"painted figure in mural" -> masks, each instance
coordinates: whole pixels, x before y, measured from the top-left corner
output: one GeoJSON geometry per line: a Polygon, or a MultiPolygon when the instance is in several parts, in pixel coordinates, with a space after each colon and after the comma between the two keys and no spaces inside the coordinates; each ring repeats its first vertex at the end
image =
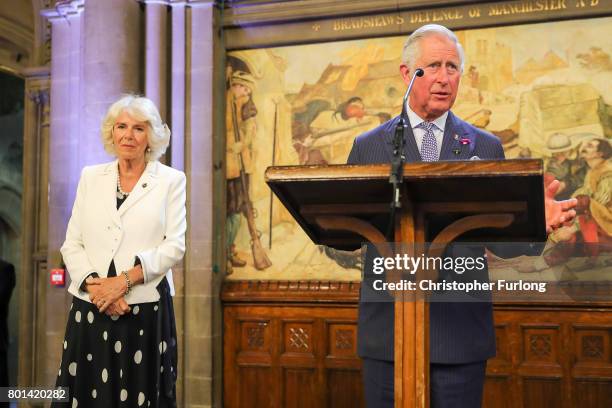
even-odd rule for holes
{"type": "Polygon", "coordinates": [[[313,165],[328,164],[328,160],[323,154],[320,148],[315,145],[317,140],[323,137],[342,133],[347,131],[356,129],[364,126],[362,120],[366,114],[370,114],[366,110],[364,102],[362,98],[358,96],[354,96],[341,103],[332,111],[333,107],[329,101],[321,99],[314,99],[307,102],[304,106],[296,108],[292,116],[292,140],[293,146],[298,154],[299,162],[301,164],[313,165]],[[327,129],[315,129],[312,123],[331,113],[330,122],[339,123],[339,126],[327,129]],[[342,124],[352,119],[356,119],[357,123],[342,124]]]}
{"type": "Polygon", "coordinates": [[[471,65],[468,70],[468,79],[469,77],[471,87],[472,87],[478,90],[479,105],[483,103],[483,98],[482,93],[480,87],[480,75],[476,66],[472,65],[471,65]]]}
{"type": "Polygon", "coordinates": [[[588,170],[585,176],[583,185],[572,194],[579,201],[576,207],[577,215],[574,221],[557,230],[550,239],[558,244],[545,254],[546,263],[551,266],[566,262],[571,256],[586,257],[591,258],[591,262],[595,262],[598,255],[602,252],[612,252],[612,160],[612,147],[607,139],[598,138],[594,137],[581,143],[579,150],[580,158],[586,162],[588,170]]]}
{"type": "Polygon", "coordinates": [[[341,119],[345,121],[350,119],[354,117],[355,118],[359,119],[363,118],[366,113],[364,103],[361,97],[356,96],[350,98],[346,101],[340,104],[336,109],[333,116],[335,119],[339,115],[341,119]]]}
{"type": "Polygon", "coordinates": [[[514,129],[519,123],[515,123],[508,128],[500,130],[491,130],[487,129],[491,121],[491,117],[493,113],[490,109],[483,108],[472,114],[465,117],[464,119],[476,127],[488,131],[499,138],[502,144],[506,147],[515,142],[515,140],[518,136],[518,132],[514,129]]]}
{"type": "Polygon", "coordinates": [[[292,119],[292,143],[294,148],[298,154],[299,162],[301,164],[315,165],[328,163],[319,149],[311,147],[317,136],[311,129],[311,125],[320,113],[329,109],[331,105],[328,101],[317,99],[308,102],[302,109],[294,111],[292,119]]]}
{"type": "MultiPolygon", "coordinates": [[[[69,313],[57,386],[67,387],[72,407],[108,407],[129,406],[176,407],[177,339],[172,298],[174,291],[171,267],[182,259],[185,251],[186,213],[186,178],[184,173],[162,164],[158,160],[169,145],[170,129],[164,124],[154,103],[147,98],[128,95],[111,105],[102,122],[102,140],[106,151],[118,159],[110,163],[84,167],[77,188],[75,201],[61,252],[71,280],[68,290],[73,297],[69,313]]],[[[52,405],[64,406],[63,402],[52,405]]]]}
{"type": "Polygon", "coordinates": [[[567,199],[571,197],[576,189],[581,185],[587,169],[581,164],[581,160],[574,159],[577,147],[580,139],[580,135],[572,135],[571,140],[570,137],[562,133],[555,133],[550,136],[547,143],[546,148],[547,153],[551,156],[547,163],[544,177],[546,185],[556,178],[560,183],[556,198],[561,199],[567,199]]]}
{"type": "MultiPolygon", "coordinates": [[[[416,79],[407,107],[408,121],[405,137],[406,161],[466,160],[475,155],[482,159],[504,159],[504,151],[498,138],[456,117],[450,110],[455,101],[464,64],[464,55],[462,47],[454,33],[443,26],[432,24],[419,28],[411,34],[404,46],[400,71],[403,81],[407,86],[417,67],[425,70],[424,76],[416,79]],[[459,140],[470,140],[467,145],[459,140]]],[[[433,302],[430,306],[430,398],[432,407],[480,407],[487,359],[495,355],[495,337],[492,303],[478,302],[453,303],[433,302]]],[[[362,357],[365,398],[368,407],[394,407],[394,301],[390,296],[373,290],[364,277],[361,289],[358,326],[358,354],[362,357]]],[[[349,164],[389,163],[392,159],[392,140],[399,117],[395,117],[390,121],[356,138],[348,159],[349,164]]],[[[573,217],[576,200],[555,201],[554,196],[559,185],[555,180],[545,189],[546,230],[551,231],[573,217]]]]}
{"type": "Polygon", "coordinates": [[[239,257],[234,243],[240,227],[242,216],[247,219],[255,268],[261,270],[272,265],[260,243],[260,234],[255,225],[255,215],[249,193],[250,181],[253,169],[252,145],[257,129],[256,117],[257,111],[252,95],[255,82],[253,77],[250,73],[228,66],[227,75],[228,89],[226,95],[227,110],[226,119],[226,169],[227,191],[227,217],[226,221],[227,247],[227,274],[231,274],[234,267],[242,267],[246,266],[246,260],[239,257]]]}

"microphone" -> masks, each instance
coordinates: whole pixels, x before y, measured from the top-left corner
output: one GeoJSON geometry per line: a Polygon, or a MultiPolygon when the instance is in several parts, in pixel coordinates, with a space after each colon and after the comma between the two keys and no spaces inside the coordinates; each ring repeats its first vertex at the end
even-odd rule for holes
{"type": "Polygon", "coordinates": [[[396,126],[393,142],[393,158],[391,166],[389,181],[393,186],[393,196],[391,204],[390,218],[388,224],[386,234],[388,241],[394,240],[392,236],[395,223],[395,214],[397,208],[401,208],[400,195],[400,186],[403,181],[403,165],[405,160],[404,151],[404,131],[408,122],[406,109],[407,101],[415,81],[416,77],[422,77],[424,74],[424,70],[418,67],[413,74],[403,98],[402,111],[398,122],[396,126]]]}
{"type": "Polygon", "coordinates": [[[407,114],[406,110],[406,106],[408,98],[411,92],[416,77],[422,77],[424,74],[424,70],[421,68],[417,68],[414,73],[408,86],[403,98],[402,110],[401,117],[405,119],[407,114]]]}
{"type": "MultiPolygon", "coordinates": [[[[415,81],[416,77],[422,77],[424,74],[424,70],[417,67],[411,79],[404,95],[403,100],[401,115],[395,130],[395,134],[393,142],[393,158],[391,172],[389,182],[395,185],[393,187],[398,187],[402,181],[403,171],[403,163],[406,159],[403,155],[404,141],[404,132],[407,121],[407,113],[406,109],[407,101],[415,81]]],[[[399,200],[399,188],[397,188],[397,193],[392,207],[399,208],[401,207],[399,200]]]]}

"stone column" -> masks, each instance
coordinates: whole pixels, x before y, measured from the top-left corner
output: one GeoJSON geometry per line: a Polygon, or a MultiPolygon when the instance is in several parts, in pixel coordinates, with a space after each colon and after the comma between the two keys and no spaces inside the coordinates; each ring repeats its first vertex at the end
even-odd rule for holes
{"type": "Polygon", "coordinates": [[[100,163],[111,159],[104,151],[99,138],[101,121],[109,105],[125,93],[143,93],[143,42],[141,30],[143,16],[138,2],[122,0],[87,0],[84,11],[82,75],[82,107],[79,113],[81,117],[79,143],[80,168],[87,164],[100,163]]]}
{"type": "Polygon", "coordinates": [[[215,58],[214,47],[217,40],[215,28],[216,9],[211,1],[192,2],[187,9],[186,22],[186,40],[187,44],[186,69],[185,167],[188,177],[189,224],[188,235],[189,250],[186,258],[185,277],[184,347],[185,351],[184,372],[184,406],[199,407],[222,406],[219,393],[214,393],[214,386],[221,384],[221,368],[213,360],[213,355],[221,355],[221,350],[214,347],[215,341],[220,341],[221,314],[219,308],[214,306],[219,302],[219,295],[213,270],[214,226],[215,179],[214,174],[215,149],[220,145],[214,142],[213,112],[214,88],[223,82],[215,82],[215,58]],[[214,377],[214,372],[220,373],[218,377],[214,377]]]}
{"type": "Polygon", "coordinates": [[[144,0],[145,6],[145,81],[144,94],[155,102],[164,121],[168,121],[167,112],[167,101],[169,57],[168,52],[168,5],[158,0],[149,1],[144,0]]]}
{"type": "Polygon", "coordinates": [[[61,356],[61,346],[64,334],[69,297],[65,288],[50,287],[47,273],[49,269],[62,266],[59,249],[64,240],[67,221],[70,215],[80,169],[78,161],[80,137],[79,124],[79,86],[81,78],[80,62],[81,58],[83,13],[83,1],[72,1],[42,12],[51,21],[51,34],[53,51],[51,55],[51,99],[50,122],[48,145],[49,158],[48,167],[48,215],[46,268],[40,271],[35,286],[38,293],[36,308],[37,329],[35,339],[35,385],[54,385],[61,356]]]}
{"type": "Polygon", "coordinates": [[[185,171],[185,113],[185,63],[186,49],[185,45],[186,37],[185,17],[186,11],[184,2],[172,3],[171,18],[171,90],[169,119],[172,133],[171,146],[171,162],[173,167],[185,171]]]}

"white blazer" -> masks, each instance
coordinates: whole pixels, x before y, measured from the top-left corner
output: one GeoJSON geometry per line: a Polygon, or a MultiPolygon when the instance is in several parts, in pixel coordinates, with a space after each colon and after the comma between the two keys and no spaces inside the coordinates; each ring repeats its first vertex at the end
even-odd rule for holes
{"type": "Polygon", "coordinates": [[[85,278],[94,271],[106,278],[110,264],[113,259],[118,274],[133,267],[136,255],[140,258],[144,275],[144,283],[133,287],[125,299],[130,304],[158,301],[159,297],[156,287],[167,274],[172,296],[174,292],[171,267],[181,260],[185,251],[186,211],[186,178],[184,173],[155,161],[148,162],[145,171],[121,207],[117,210],[116,197],[118,162],[85,167],[82,171],[70,220],[67,229],[66,238],[61,250],[71,281],[68,291],[74,296],[89,302],[88,294],[80,289],[85,278]]]}

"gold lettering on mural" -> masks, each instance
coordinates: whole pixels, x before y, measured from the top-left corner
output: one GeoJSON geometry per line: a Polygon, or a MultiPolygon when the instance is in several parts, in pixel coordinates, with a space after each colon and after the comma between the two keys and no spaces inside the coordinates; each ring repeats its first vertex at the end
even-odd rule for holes
{"type": "Polygon", "coordinates": [[[527,1],[523,1],[489,6],[489,16],[496,16],[518,14],[525,14],[544,11],[553,11],[567,9],[567,6],[565,0],[531,0],[527,1]]]}
{"type": "Polygon", "coordinates": [[[373,16],[371,17],[347,18],[334,20],[332,26],[334,31],[356,30],[380,27],[384,27],[392,25],[400,25],[404,23],[404,18],[401,16],[373,16]]]}
{"type": "MultiPolygon", "coordinates": [[[[576,8],[596,7],[600,6],[600,0],[517,0],[501,3],[490,4],[487,10],[477,5],[464,8],[453,8],[422,11],[408,13],[407,18],[397,15],[369,16],[336,19],[332,21],[332,31],[341,31],[373,29],[391,26],[403,25],[407,21],[411,24],[421,24],[460,20],[467,17],[474,19],[481,18],[484,14],[490,16],[500,16],[566,10],[568,2],[576,8]]],[[[317,32],[321,27],[315,24],[311,28],[317,32]]]]}
{"type": "Polygon", "coordinates": [[[472,18],[479,18],[481,15],[481,11],[479,7],[471,7],[468,12],[469,17],[472,18]]]}
{"type": "Polygon", "coordinates": [[[575,7],[578,8],[583,8],[587,7],[587,2],[590,6],[591,7],[597,7],[599,4],[599,0],[577,0],[576,3],[575,7]]]}
{"type": "Polygon", "coordinates": [[[417,23],[424,23],[445,21],[462,19],[464,14],[458,9],[441,9],[443,10],[426,11],[418,12],[410,14],[410,23],[414,24],[417,23]]]}

